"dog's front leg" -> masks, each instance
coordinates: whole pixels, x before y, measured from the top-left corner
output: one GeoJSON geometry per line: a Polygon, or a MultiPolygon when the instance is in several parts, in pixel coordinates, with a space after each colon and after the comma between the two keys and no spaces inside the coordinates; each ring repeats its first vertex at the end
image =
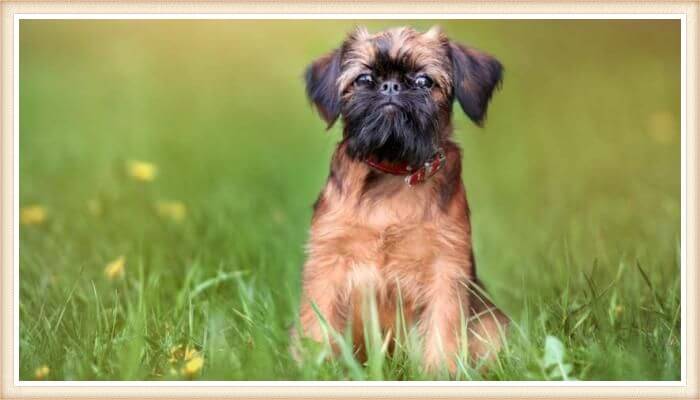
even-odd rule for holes
{"type": "Polygon", "coordinates": [[[348,292],[347,273],[348,269],[346,264],[340,257],[329,257],[325,259],[312,257],[305,263],[303,275],[303,291],[300,312],[300,318],[301,332],[303,336],[318,342],[323,342],[325,338],[321,317],[326,322],[329,328],[339,331],[343,330],[348,304],[348,292]]]}
{"type": "Polygon", "coordinates": [[[462,322],[467,320],[467,315],[469,308],[469,299],[466,293],[464,284],[468,281],[463,268],[456,264],[442,260],[434,265],[432,278],[428,284],[425,294],[424,305],[420,320],[420,326],[423,338],[423,360],[425,369],[430,372],[440,371],[443,365],[453,374],[456,370],[456,358],[459,352],[459,342],[462,322]]]}

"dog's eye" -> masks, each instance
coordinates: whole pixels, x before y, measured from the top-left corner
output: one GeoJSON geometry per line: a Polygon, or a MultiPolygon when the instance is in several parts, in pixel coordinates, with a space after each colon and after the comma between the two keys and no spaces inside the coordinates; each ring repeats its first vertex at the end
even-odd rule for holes
{"type": "Polygon", "coordinates": [[[355,79],[355,84],[359,86],[370,86],[374,84],[374,79],[371,74],[363,74],[359,76],[355,79]]]}
{"type": "Polygon", "coordinates": [[[428,88],[432,87],[433,83],[432,78],[431,80],[428,76],[422,75],[415,78],[414,83],[417,88],[428,88]]]}

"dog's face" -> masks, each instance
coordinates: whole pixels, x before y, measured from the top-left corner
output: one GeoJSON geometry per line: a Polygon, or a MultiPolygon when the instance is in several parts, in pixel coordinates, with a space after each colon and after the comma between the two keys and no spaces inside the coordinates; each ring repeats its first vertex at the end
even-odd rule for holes
{"type": "Polygon", "coordinates": [[[312,63],[306,71],[307,94],[330,127],[341,116],[344,124],[344,138],[348,155],[359,160],[372,156],[380,160],[408,163],[413,166],[421,165],[433,156],[443,135],[449,134],[452,103],[456,97],[467,115],[479,125],[483,121],[491,94],[501,79],[502,65],[491,56],[449,41],[437,27],[423,34],[410,28],[395,28],[373,35],[359,28],[345,40],[341,47],[312,63]]]}

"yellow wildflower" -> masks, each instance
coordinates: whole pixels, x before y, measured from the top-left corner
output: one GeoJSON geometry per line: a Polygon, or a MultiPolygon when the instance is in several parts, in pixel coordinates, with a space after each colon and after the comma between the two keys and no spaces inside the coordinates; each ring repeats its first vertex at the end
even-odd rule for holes
{"type": "Polygon", "coordinates": [[[95,216],[99,216],[102,214],[103,208],[102,210],[102,205],[100,201],[96,199],[90,199],[87,204],[88,211],[93,215],[95,216]]]}
{"type": "Polygon", "coordinates": [[[622,314],[624,310],[624,307],[621,305],[617,305],[614,310],[615,311],[615,315],[616,317],[620,317],[622,314]]]}
{"type": "Polygon", "coordinates": [[[155,165],[151,163],[142,161],[138,161],[132,160],[127,163],[127,171],[130,176],[134,179],[140,181],[149,182],[154,180],[157,173],[157,169],[155,165]]]}
{"type": "Polygon", "coordinates": [[[204,364],[204,357],[193,347],[188,346],[183,348],[182,344],[172,347],[170,351],[171,358],[170,356],[169,362],[174,366],[169,370],[173,375],[177,374],[177,370],[175,369],[178,365],[181,366],[180,370],[180,375],[187,378],[191,378],[197,375],[201,370],[204,364]]]}
{"type": "Polygon", "coordinates": [[[47,212],[45,208],[41,206],[37,205],[32,205],[24,207],[20,210],[20,222],[24,225],[37,225],[42,223],[46,220],[47,216],[47,212]]]}
{"type": "Polygon", "coordinates": [[[169,218],[177,222],[181,222],[185,217],[187,212],[186,207],[183,203],[176,201],[160,201],[156,203],[156,208],[159,215],[164,218],[169,218]]]}
{"type": "Polygon", "coordinates": [[[121,256],[113,261],[107,264],[106,268],[104,270],[105,274],[109,280],[113,280],[116,278],[121,278],[124,276],[125,256],[121,256]]]}
{"type": "Polygon", "coordinates": [[[46,379],[51,371],[47,365],[43,365],[35,369],[35,378],[41,380],[46,379]]]}
{"type": "Polygon", "coordinates": [[[181,372],[183,376],[190,377],[194,376],[199,373],[203,366],[204,362],[204,358],[198,355],[193,357],[188,361],[186,363],[181,372]]]}

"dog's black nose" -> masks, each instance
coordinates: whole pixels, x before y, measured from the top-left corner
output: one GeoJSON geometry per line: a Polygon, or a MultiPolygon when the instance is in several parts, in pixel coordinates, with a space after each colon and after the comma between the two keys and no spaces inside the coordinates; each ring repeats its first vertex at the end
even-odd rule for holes
{"type": "Polygon", "coordinates": [[[401,86],[400,85],[397,81],[393,80],[387,80],[382,83],[379,89],[380,93],[384,95],[394,95],[399,94],[401,90],[401,86]]]}

